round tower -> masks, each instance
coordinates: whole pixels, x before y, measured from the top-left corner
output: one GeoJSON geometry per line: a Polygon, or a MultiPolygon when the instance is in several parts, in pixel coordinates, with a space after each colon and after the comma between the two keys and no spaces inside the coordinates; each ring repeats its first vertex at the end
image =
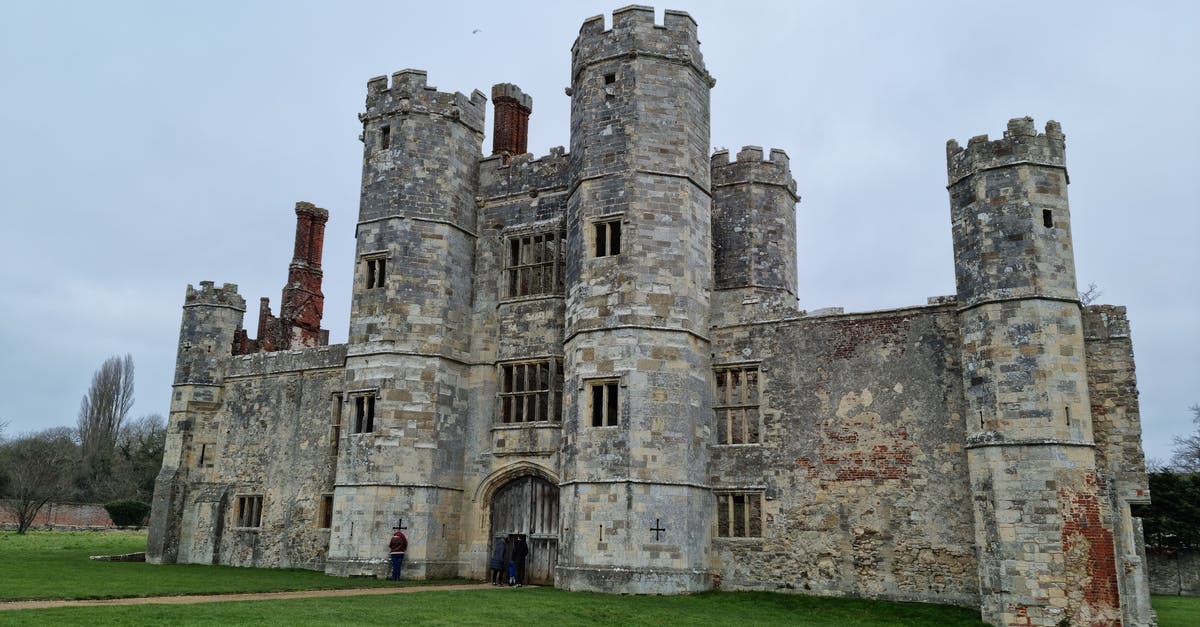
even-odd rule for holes
{"type": "Polygon", "coordinates": [[[1002,139],[974,136],[964,150],[953,139],[946,145],[966,402],[967,451],[975,513],[983,618],[995,624],[1059,625],[1066,618],[1073,625],[1120,620],[1111,518],[1103,480],[1097,474],[1088,393],[1081,312],[1076,286],[1070,229],[1063,136],[1060,126],[1051,120],[1040,135],[1029,118],[1011,119],[1002,139]]]}
{"type": "Polygon", "coordinates": [[[566,589],[637,593],[681,593],[709,588],[708,555],[715,500],[707,486],[708,445],[712,418],[709,313],[712,284],[709,145],[709,91],[713,83],[700,57],[695,22],[686,13],[666,11],[664,26],[655,25],[653,9],[635,6],[614,12],[612,29],[605,30],[602,15],[586,20],[573,47],[571,93],[571,190],[567,207],[566,318],[562,480],[560,495],[563,528],[555,584],[566,589]]]}
{"type": "Polygon", "coordinates": [[[732,162],[726,150],[716,151],[711,158],[712,186],[712,230],[714,254],[714,316],[720,315],[723,322],[735,322],[754,318],[761,313],[795,312],[797,300],[796,243],[796,183],[790,172],[790,161],[784,150],[772,149],[765,161],[763,148],[745,145],[732,162]]]}
{"type": "Polygon", "coordinates": [[[364,149],[362,188],[357,234],[357,249],[340,430],[344,439],[339,447],[327,572],[339,575],[369,575],[387,572],[377,544],[396,527],[403,527],[411,542],[404,569],[406,578],[456,577],[465,420],[472,271],[475,242],[475,199],[486,102],[484,94],[443,93],[426,84],[425,71],[405,70],[369,81],[365,113],[361,114],[364,149]]]}
{"type": "Polygon", "coordinates": [[[188,285],[185,297],[162,467],[156,480],[147,547],[147,561],[155,563],[174,563],[178,560],[180,524],[182,520],[188,469],[198,464],[187,462],[207,453],[209,445],[215,448],[219,428],[213,418],[221,402],[226,358],[233,354],[235,338],[240,335],[246,304],[244,298],[238,294],[236,285],[227,283],[217,288],[212,281],[202,281],[198,289],[188,285]]]}

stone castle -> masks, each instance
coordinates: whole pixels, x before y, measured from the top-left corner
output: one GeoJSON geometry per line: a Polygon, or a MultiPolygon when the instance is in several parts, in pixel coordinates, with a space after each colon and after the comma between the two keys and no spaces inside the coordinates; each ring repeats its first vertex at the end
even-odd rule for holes
{"type": "Polygon", "coordinates": [[[206,282],[186,290],[164,466],[157,482],[148,551],[150,561],[309,568],[340,576],[381,576],[387,568],[386,539],[398,527],[410,536],[406,578],[485,577],[491,539],[522,532],[531,538],[530,580],[573,590],[674,594],[722,587],[949,603],[981,608],[983,619],[997,625],[1153,625],[1138,524],[1129,505],[1148,501],[1131,343],[1124,307],[1080,305],[1075,278],[1062,130],[1052,121],[1040,133],[1028,117],[1011,120],[1002,138],[946,146],[957,293],[906,308],[862,313],[797,308],[795,185],[783,150],[709,151],[709,76],[690,15],[633,6],[585,21],[572,50],[570,147],[536,159],[525,153],[532,99],[511,83],[494,86],[493,155],[482,158],[486,96],[438,92],[419,70],[369,80],[363,124],[364,159],[348,343],[330,346],[321,324],[324,209],[298,202],[295,248],[278,318],[262,299],[256,339],[241,327],[246,306],[235,285],[206,282]]]}

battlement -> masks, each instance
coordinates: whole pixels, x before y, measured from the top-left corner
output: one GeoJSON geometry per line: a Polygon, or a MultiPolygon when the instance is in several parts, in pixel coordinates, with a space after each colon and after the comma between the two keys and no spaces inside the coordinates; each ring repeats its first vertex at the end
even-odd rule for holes
{"type": "Polygon", "coordinates": [[[962,148],[955,139],[948,140],[946,150],[949,185],[953,185],[966,176],[990,169],[1023,163],[1028,163],[1065,168],[1065,139],[1060,124],[1054,120],[1047,121],[1044,133],[1038,134],[1031,117],[1011,118],[1001,140],[990,141],[987,134],[971,137],[966,148],[962,148]]]}
{"type": "Polygon", "coordinates": [[[475,89],[469,98],[461,92],[448,93],[439,91],[434,87],[427,85],[427,74],[424,70],[405,69],[392,74],[390,87],[386,76],[378,76],[369,80],[367,86],[366,111],[358,116],[362,122],[381,116],[399,114],[419,114],[436,115],[459,121],[473,130],[483,134],[487,97],[481,92],[475,89]]]}
{"type": "Polygon", "coordinates": [[[1083,309],[1084,337],[1088,340],[1100,340],[1114,338],[1130,338],[1129,322],[1125,306],[1101,305],[1089,305],[1083,309]]]}
{"type": "Polygon", "coordinates": [[[511,157],[506,163],[500,155],[485,158],[480,161],[479,199],[484,200],[498,198],[524,193],[535,194],[543,190],[559,188],[565,188],[569,182],[568,175],[569,159],[565,150],[561,145],[550,149],[550,154],[535,159],[528,153],[511,157]]]}
{"type": "Polygon", "coordinates": [[[199,289],[194,288],[190,283],[187,287],[184,307],[195,306],[218,306],[232,308],[243,312],[247,309],[244,298],[237,293],[237,284],[225,283],[220,287],[215,287],[213,281],[201,281],[199,289]]]}
{"type": "Polygon", "coordinates": [[[780,149],[769,149],[769,159],[764,160],[764,151],[762,147],[752,145],[743,147],[736,155],[736,160],[731,162],[729,156],[729,151],[725,149],[715,151],[711,158],[712,187],[752,183],[774,185],[785,187],[796,197],[796,183],[790,172],[790,160],[786,152],[780,149]]]}
{"type": "Polygon", "coordinates": [[[597,15],[584,21],[572,49],[572,76],[577,77],[580,71],[589,64],[616,56],[639,53],[668,57],[693,66],[711,80],[704,68],[697,35],[697,22],[685,11],[665,10],[662,25],[655,23],[654,9],[648,6],[631,5],[612,12],[612,28],[606,29],[604,15],[597,15]]]}

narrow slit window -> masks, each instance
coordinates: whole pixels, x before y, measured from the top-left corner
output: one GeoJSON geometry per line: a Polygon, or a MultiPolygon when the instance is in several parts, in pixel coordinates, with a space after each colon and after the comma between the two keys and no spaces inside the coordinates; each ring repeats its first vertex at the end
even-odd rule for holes
{"type": "Polygon", "coordinates": [[[1046,209],[1042,211],[1043,224],[1047,228],[1051,228],[1054,226],[1053,219],[1053,215],[1051,210],[1046,209]]]}
{"type": "Polygon", "coordinates": [[[386,149],[390,148],[391,139],[390,138],[390,126],[384,126],[381,128],[380,139],[380,149],[386,149]]]}
{"type": "Polygon", "coordinates": [[[327,529],[332,526],[333,508],[333,494],[326,494],[321,497],[318,516],[318,524],[320,529],[327,529]]]}
{"type": "Polygon", "coordinates": [[[330,432],[330,454],[336,456],[338,452],[340,439],[342,418],[342,398],[340,393],[332,395],[331,427],[330,432]]]}
{"type": "Polygon", "coordinates": [[[620,254],[621,250],[621,222],[618,218],[613,220],[600,221],[595,223],[595,249],[597,257],[612,256],[620,254]]]}

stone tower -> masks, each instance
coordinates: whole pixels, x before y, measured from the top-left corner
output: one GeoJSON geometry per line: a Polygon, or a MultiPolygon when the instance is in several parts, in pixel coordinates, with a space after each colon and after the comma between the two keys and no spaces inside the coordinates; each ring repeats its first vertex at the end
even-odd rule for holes
{"type": "MultiPolygon", "coordinates": [[[[232,353],[235,337],[240,334],[246,303],[233,283],[216,288],[212,281],[201,281],[199,289],[187,286],[177,353],[177,360],[162,468],[156,481],[146,560],[156,563],[172,563],[178,560],[185,493],[192,469],[205,466],[205,458],[214,456],[218,436],[215,416],[222,403],[226,358],[232,353]]],[[[219,529],[225,503],[224,493],[214,495],[206,507],[197,508],[196,525],[219,529]]],[[[207,560],[197,555],[189,556],[192,561],[212,563],[214,543],[209,541],[207,560]]]]}
{"type": "Polygon", "coordinates": [[[1068,205],[1063,133],[1058,123],[1050,121],[1039,135],[1030,118],[1011,119],[1002,139],[989,141],[986,135],[972,138],[965,150],[951,139],[947,151],[966,413],[968,461],[976,527],[982,614],[992,624],[1058,625],[1067,618],[1071,624],[1115,624],[1120,618],[1111,514],[1104,479],[1098,475],[1089,400],[1081,312],[1076,286],[1068,205]]]}
{"type": "Polygon", "coordinates": [[[715,284],[714,310],[727,322],[756,317],[759,313],[787,311],[795,313],[797,298],[796,237],[796,183],[790,172],[790,161],[784,150],[772,149],[766,161],[762,147],[746,146],[730,161],[728,150],[719,150],[712,155],[712,211],[715,284]]]}
{"type": "Polygon", "coordinates": [[[381,540],[396,526],[404,527],[411,541],[405,568],[407,575],[424,579],[457,575],[464,431],[466,422],[472,276],[475,242],[476,191],[486,100],[483,94],[442,93],[427,85],[424,71],[406,70],[369,82],[363,124],[364,160],[343,406],[336,419],[345,437],[338,453],[327,573],[343,575],[374,574],[381,540]]]}
{"type": "Polygon", "coordinates": [[[664,26],[655,26],[653,9],[634,5],[614,12],[610,31],[600,15],[584,22],[572,50],[570,188],[567,210],[566,310],[562,480],[560,495],[563,528],[555,584],[568,589],[636,593],[676,593],[708,589],[708,562],[714,498],[707,486],[708,443],[711,419],[709,312],[712,284],[709,142],[709,91],[713,84],[700,56],[695,23],[686,13],[666,11],[664,26]]]}

